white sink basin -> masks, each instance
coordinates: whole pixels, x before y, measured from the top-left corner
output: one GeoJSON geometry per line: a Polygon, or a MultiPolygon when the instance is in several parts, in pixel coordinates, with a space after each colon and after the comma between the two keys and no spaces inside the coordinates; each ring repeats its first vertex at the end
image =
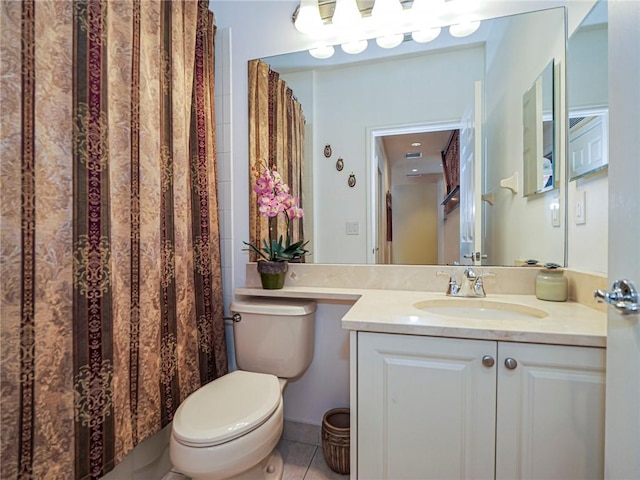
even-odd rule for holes
{"type": "Polygon", "coordinates": [[[421,301],[414,304],[414,307],[425,312],[459,318],[498,320],[530,320],[549,316],[546,311],[533,307],[525,305],[482,299],[466,298],[446,298],[421,301]]]}

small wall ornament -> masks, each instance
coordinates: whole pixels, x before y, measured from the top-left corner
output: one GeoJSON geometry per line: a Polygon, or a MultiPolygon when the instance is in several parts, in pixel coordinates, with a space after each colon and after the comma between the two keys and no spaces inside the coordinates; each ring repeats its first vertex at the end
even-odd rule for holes
{"type": "Polygon", "coordinates": [[[342,171],[344,167],[344,162],[342,158],[338,158],[337,162],[336,163],[336,170],[338,171],[342,171]]]}
{"type": "Polygon", "coordinates": [[[353,188],[356,184],[356,178],[353,172],[349,175],[348,181],[348,185],[353,188]]]}
{"type": "Polygon", "coordinates": [[[326,144],[324,148],[324,155],[326,158],[330,158],[332,154],[332,149],[330,145],[331,144],[326,144]]]}

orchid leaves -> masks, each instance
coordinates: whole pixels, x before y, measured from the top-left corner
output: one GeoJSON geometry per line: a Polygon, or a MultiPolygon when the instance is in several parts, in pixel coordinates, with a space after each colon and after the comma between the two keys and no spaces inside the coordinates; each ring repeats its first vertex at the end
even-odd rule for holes
{"type": "Polygon", "coordinates": [[[303,256],[310,252],[304,247],[309,243],[302,240],[297,242],[291,243],[290,235],[287,233],[285,242],[283,245],[283,238],[282,234],[277,241],[273,239],[269,242],[263,239],[263,245],[260,249],[253,245],[247,242],[242,242],[250,248],[243,249],[243,251],[254,251],[258,256],[267,261],[289,261],[303,256]]]}

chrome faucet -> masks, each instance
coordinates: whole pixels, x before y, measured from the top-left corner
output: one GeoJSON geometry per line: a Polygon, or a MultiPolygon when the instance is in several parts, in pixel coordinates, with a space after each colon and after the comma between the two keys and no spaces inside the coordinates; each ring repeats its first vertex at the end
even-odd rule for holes
{"type": "MultiPolygon", "coordinates": [[[[492,273],[476,274],[472,267],[468,267],[464,270],[461,284],[457,283],[453,276],[449,276],[448,289],[447,287],[446,296],[467,297],[485,297],[486,293],[484,287],[483,277],[496,275],[492,273]]],[[[446,274],[445,272],[438,272],[438,274],[446,274]]]]}

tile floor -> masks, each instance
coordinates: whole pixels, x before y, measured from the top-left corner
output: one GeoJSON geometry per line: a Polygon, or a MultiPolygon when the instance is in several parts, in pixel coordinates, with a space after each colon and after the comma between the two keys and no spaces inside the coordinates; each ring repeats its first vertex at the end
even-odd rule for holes
{"type": "Polygon", "coordinates": [[[350,475],[341,475],[334,472],[329,468],[325,461],[322,451],[322,447],[312,444],[282,439],[278,447],[282,455],[285,463],[283,476],[283,480],[339,480],[348,479],[350,475]]]}
{"type": "MultiPolygon", "coordinates": [[[[321,447],[313,444],[283,439],[279,443],[278,448],[283,457],[285,463],[283,475],[283,480],[344,480],[348,479],[349,475],[341,475],[332,471],[325,462],[321,447]]],[[[164,476],[162,480],[188,480],[188,478],[175,472],[171,472],[164,476]]]]}

